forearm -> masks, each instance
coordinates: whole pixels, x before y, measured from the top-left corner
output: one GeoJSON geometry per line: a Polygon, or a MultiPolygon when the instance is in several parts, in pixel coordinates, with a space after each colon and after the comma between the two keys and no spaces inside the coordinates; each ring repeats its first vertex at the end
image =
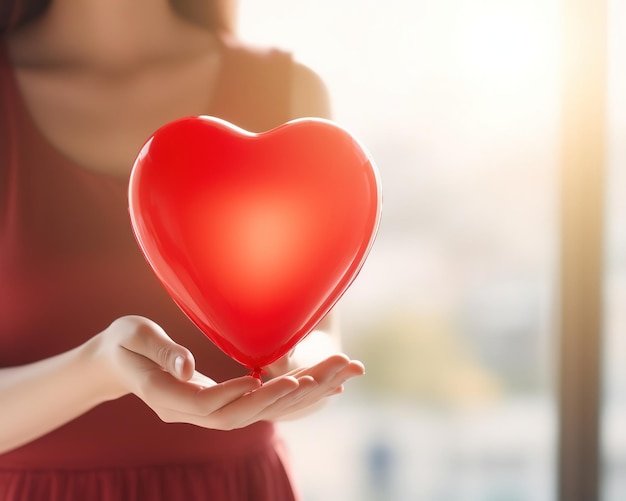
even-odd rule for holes
{"type": "Polygon", "coordinates": [[[0,369],[0,453],[13,449],[45,434],[74,419],[105,400],[106,396],[100,391],[93,377],[96,371],[90,362],[89,343],[62,354],[23,366],[0,369]]]}

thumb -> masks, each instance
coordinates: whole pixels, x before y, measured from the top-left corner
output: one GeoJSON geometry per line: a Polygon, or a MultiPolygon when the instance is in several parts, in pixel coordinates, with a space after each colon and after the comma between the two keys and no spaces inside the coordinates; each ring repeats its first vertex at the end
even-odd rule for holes
{"type": "Polygon", "coordinates": [[[160,326],[147,318],[136,316],[129,316],[118,320],[124,323],[130,324],[122,343],[123,347],[149,359],[160,366],[164,370],[180,380],[187,381],[193,376],[195,369],[195,361],[191,352],[186,348],[174,342],[160,326]]]}

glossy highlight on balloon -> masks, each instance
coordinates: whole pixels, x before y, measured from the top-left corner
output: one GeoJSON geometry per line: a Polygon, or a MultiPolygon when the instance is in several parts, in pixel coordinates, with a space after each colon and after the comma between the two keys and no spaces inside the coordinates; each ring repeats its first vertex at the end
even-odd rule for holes
{"type": "Polygon", "coordinates": [[[148,139],[134,163],[129,186],[129,208],[132,227],[142,253],[174,301],[195,324],[219,348],[258,377],[262,368],[286,354],[322,320],[356,278],[374,242],[381,215],[381,190],[377,172],[369,153],[346,131],[329,120],[300,118],[263,133],[251,133],[215,117],[186,117],[163,126],[148,139]]]}

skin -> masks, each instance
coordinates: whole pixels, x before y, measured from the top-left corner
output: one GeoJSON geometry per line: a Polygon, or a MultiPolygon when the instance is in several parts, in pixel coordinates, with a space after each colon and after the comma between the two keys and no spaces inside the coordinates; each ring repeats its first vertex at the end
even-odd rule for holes
{"type": "MultiPolygon", "coordinates": [[[[34,121],[48,141],[62,153],[82,166],[113,176],[128,176],[139,144],[159,126],[181,116],[198,113],[198,102],[208,107],[221,62],[213,34],[180,14],[165,0],[56,0],[42,17],[8,35],[7,40],[20,90],[34,121]]],[[[255,378],[243,377],[219,383],[196,371],[193,355],[150,320],[136,315],[113,320],[109,327],[82,345],[64,353],[29,365],[0,369],[0,454],[26,443],[66,423],[101,403],[130,394],[136,395],[165,422],[181,422],[223,430],[239,428],[261,420],[281,420],[305,414],[319,407],[328,396],[342,392],[344,382],[365,372],[362,364],[341,354],[336,317],[333,312],[292,352],[267,368],[271,380],[261,386],[255,378]]],[[[291,101],[293,116],[330,116],[328,97],[323,83],[309,68],[297,64],[291,101]]]]}

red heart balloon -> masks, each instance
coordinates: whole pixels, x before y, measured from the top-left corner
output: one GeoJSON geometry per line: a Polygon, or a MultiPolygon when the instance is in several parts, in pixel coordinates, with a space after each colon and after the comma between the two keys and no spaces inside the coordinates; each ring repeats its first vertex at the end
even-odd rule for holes
{"type": "Polygon", "coordinates": [[[287,353],[320,322],[355,279],[373,243],[380,219],[381,195],[377,172],[368,154],[347,131],[326,119],[297,119],[262,134],[251,133],[216,118],[203,116],[179,119],[160,128],[143,146],[132,169],[129,190],[129,206],[132,225],[141,251],[173,299],[209,339],[232,358],[251,369],[258,376],[261,369],[287,353]]]}

